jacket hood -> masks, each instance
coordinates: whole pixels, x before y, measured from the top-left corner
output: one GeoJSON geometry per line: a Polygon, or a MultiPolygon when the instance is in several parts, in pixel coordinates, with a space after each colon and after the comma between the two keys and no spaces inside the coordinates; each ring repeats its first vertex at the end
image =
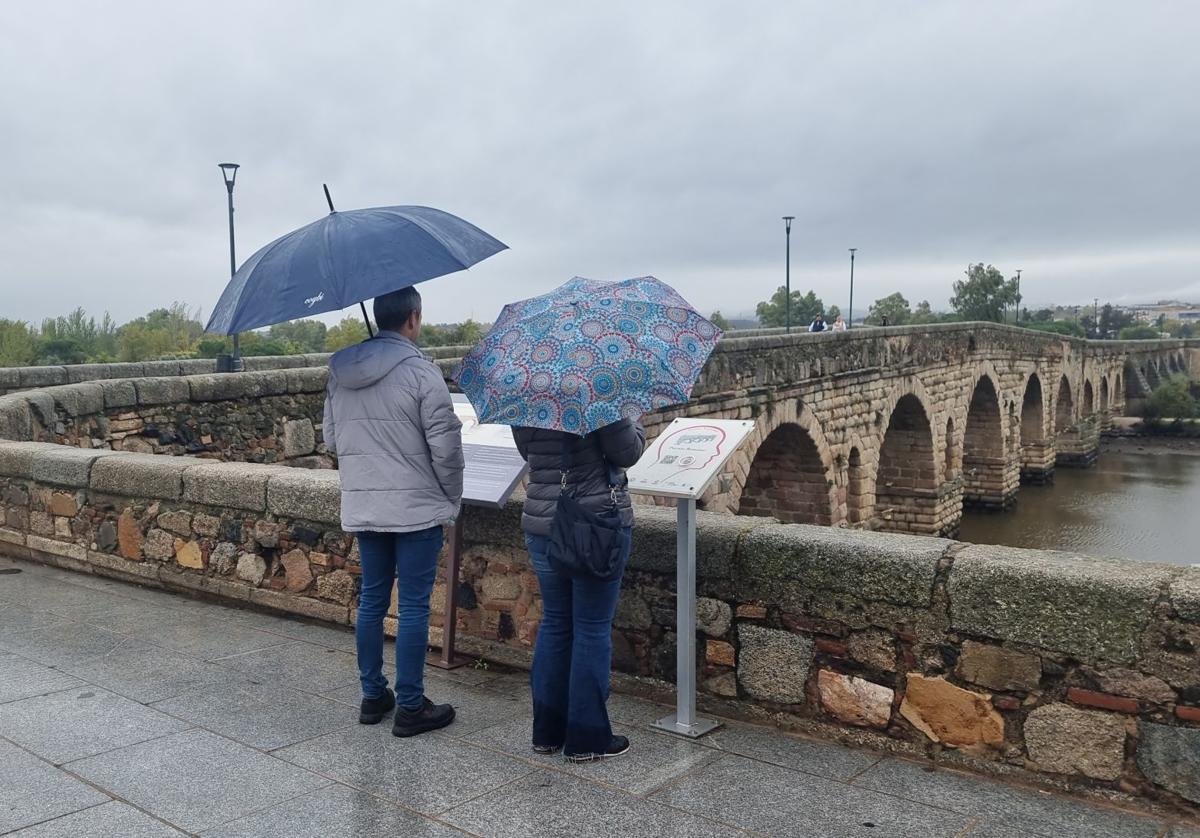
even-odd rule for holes
{"type": "Polygon", "coordinates": [[[413,358],[425,357],[415,344],[396,333],[385,331],[368,340],[337,352],[330,360],[330,366],[339,386],[355,390],[372,386],[386,376],[398,365],[413,358]]]}

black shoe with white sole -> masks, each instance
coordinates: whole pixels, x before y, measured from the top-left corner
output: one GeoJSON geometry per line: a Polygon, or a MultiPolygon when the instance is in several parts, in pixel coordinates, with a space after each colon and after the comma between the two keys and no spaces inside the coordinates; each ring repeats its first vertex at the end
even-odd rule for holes
{"type": "Polygon", "coordinates": [[[587,753],[577,754],[565,753],[564,757],[567,762],[576,763],[581,763],[604,760],[619,756],[627,752],[630,748],[630,743],[627,737],[614,735],[611,740],[609,746],[601,753],[587,753]]]}
{"type": "Polygon", "coordinates": [[[534,744],[532,747],[533,753],[541,755],[553,755],[562,750],[562,746],[554,745],[540,745],[534,744]]]}

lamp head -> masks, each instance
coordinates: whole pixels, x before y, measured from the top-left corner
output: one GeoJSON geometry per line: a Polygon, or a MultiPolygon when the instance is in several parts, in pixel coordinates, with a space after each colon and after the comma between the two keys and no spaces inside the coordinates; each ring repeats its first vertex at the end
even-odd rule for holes
{"type": "Polygon", "coordinates": [[[792,221],[794,220],[795,216],[783,216],[782,218],[785,222],[785,230],[790,233],[790,229],[792,225],[792,221]]]}
{"type": "Polygon", "coordinates": [[[226,185],[230,187],[234,184],[239,164],[235,163],[220,163],[219,166],[222,172],[226,185]]]}

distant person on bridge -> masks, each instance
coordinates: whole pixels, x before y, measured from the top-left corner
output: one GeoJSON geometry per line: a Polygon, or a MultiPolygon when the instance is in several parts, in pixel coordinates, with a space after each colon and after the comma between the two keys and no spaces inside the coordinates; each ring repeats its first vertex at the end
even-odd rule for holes
{"type": "Polygon", "coordinates": [[[421,297],[412,286],[374,299],[374,314],[380,332],[365,342],[343,349],[331,358],[323,427],[324,442],[339,458],[342,528],[357,535],[363,579],[356,623],[357,657],[363,696],[359,722],[376,725],[394,708],[393,734],[402,738],[448,726],[456,713],[449,704],[434,705],[424,694],[423,678],[428,638],[431,595],[443,542],[443,528],[460,514],[464,467],[460,424],[442,373],[415,345],[421,329],[421,297]],[[394,588],[398,588],[395,695],[382,671],[383,623],[394,588]]]}
{"type": "Polygon", "coordinates": [[[842,316],[839,314],[832,326],[832,331],[837,332],[843,332],[847,330],[847,325],[842,316]]]}
{"type": "Polygon", "coordinates": [[[826,331],[827,327],[822,313],[818,313],[814,318],[809,328],[809,332],[821,332],[826,331]]]}

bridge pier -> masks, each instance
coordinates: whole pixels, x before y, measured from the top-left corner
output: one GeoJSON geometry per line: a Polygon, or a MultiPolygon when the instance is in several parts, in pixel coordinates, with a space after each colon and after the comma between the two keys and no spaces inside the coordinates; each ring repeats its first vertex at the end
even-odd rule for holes
{"type": "Polygon", "coordinates": [[[1056,452],[1053,444],[1040,440],[1022,446],[1019,478],[1021,483],[1037,485],[1052,484],[1056,461],[1056,452]]]}
{"type": "Polygon", "coordinates": [[[1020,482],[1021,464],[1016,457],[964,457],[962,498],[965,506],[997,510],[1008,509],[1015,505],[1020,482]]]}
{"type": "Polygon", "coordinates": [[[1099,424],[1094,416],[1081,421],[1077,424],[1059,432],[1056,442],[1056,465],[1060,467],[1079,468],[1088,468],[1094,466],[1098,458],[1100,441],[1100,431],[1099,424]]]}

